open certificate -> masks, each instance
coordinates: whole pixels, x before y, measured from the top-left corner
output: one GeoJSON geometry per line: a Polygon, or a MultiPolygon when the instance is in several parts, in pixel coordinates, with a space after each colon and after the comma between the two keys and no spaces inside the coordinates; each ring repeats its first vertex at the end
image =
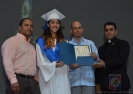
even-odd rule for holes
{"type": "Polygon", "coordinates": [[[89,46],[74,46],[76,58],[76,60],[78,56],[90,56],[91,51],[91,47],[89,46]]]}
{"type": "Polygon", "coordinates": [[[69,43],[63,42],[61,42],[60,45],[60,60],[64,61],[65,64],[72,64],[77,63],[79,65],[90,65],[90,67],[93,63],[94,65],[94,60],[90,55],[90,54],[92,51],[92,50],[91,46],[85,45],[73,45],[69,43]]]}

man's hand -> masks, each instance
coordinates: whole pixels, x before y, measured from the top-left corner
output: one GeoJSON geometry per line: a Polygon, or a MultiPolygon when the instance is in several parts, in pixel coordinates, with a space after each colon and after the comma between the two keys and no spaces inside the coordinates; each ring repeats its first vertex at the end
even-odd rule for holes
{"type": "Polygon", "coordinates": [[[38,74],[36,74],[33,79],[35,80],[37,86],[38,82],[38,74]]]}
{"type": "Polygon", "coordinates": [[[72,64],[71,67],[73,69],[79,68],[80,67],[76,64],[72,64]]]}
{"type": "Polygon", "coordinates": [[[97,56],[95,52],[91,52],[90,55],[92,57],[95,59],[97,59],[97,56]]]}
{"type": "Polygon", "coordinates": [[[18,94],[19,90],[20,90],[19,83],[17,81],[15,84],[14,82],[11,86],[12,90],[13,90],[13,94],[18,94]]]}
{"type": "Polygon", "coordinates": [[[101,68],[105,66],[105,62],[103,60],[99,60],[98,63],[93,64],[93,66],[97,68],[101,68]]]}
{"type": "Polygon", "coordinates": [[[95,88],[96,93],[99,94],[100,94],[100,85],[97,84],[95,88]]]}

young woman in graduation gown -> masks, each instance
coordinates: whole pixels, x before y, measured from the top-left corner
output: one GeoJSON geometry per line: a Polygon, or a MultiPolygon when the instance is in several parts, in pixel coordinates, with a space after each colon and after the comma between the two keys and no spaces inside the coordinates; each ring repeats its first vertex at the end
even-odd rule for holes
{"type": "MultiPolygon", "coordinates": [[[[37,39],[36,43],[37,59],[37,65],[39,68],[38,74],[39,84],[41,94],[71,94],[70,87],[68,71],[68,66],[62,63],[64,62],[60,61],[59,60],[59,46],[61,41],[62,41],[66,42],[67,40],[65,39],[60,27],[61,26],[60,19],[58,13],[53,13],[49,15],[51,18],[49,18],[47,24],[48,28],[45,30],[43,35],[37,39]],[[52,14],[52,17],[51,16],[52,14]],[[57,16],[59,17],[56,17],[57,16]]],[[[46,16],[45,17],[46,19],[46,16]]]]}

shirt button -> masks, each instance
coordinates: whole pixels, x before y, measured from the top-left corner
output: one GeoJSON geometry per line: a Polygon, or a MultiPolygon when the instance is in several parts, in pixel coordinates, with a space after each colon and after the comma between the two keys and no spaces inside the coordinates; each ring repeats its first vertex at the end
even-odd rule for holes
{"type": "Polygon", "coordinates": [[[81,73],[81,75],[82,75],[82,74],[81,73]]]}

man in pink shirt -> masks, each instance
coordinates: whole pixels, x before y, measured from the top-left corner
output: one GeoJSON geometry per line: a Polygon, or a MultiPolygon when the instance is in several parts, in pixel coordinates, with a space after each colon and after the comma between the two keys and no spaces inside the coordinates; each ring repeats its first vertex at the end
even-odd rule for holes
{"type": "Polygon", "coordinates": [[[4,67],[6,74],[8,78],[7,82],[6,80],[6,94],[35,94],[35,88],[37,80],[37,76],[36,59],[36,54],[34,46],[30,43],[30,38],[29,38],[33,31],[33,24],[30,18],[25,18],[21,20],[19,24],[19,31],[15,36],[11,37],[4,42],[1,49],[2,50],[3,62],[4,67]],[[7,85],[7,83],[8,83],[10,84],[7,85]]]}

